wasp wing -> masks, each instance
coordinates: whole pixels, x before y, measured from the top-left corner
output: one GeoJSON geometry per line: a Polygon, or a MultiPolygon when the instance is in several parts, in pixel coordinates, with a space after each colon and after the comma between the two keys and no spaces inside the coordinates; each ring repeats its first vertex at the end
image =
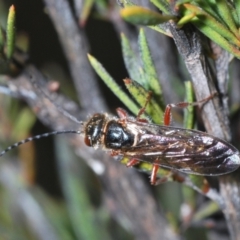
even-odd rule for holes
{"type": "Polygon", "coordinates": [[[138,159],[138,160],[153,163],[157,161],[160,166],[188,173],[202,175],[219,175],[234,171],[240,166],[240,158],[238,150],[228,143],[218,138],[216,138],[206,133],[194,130],[190,130],[179,128],[162,126],[154,124],[141,123],[141,122],[128,121],[127,127],[129,131],[135,132],[136,138],[134,146],[127,148],[123,151],[126,157],[138,159]]]}

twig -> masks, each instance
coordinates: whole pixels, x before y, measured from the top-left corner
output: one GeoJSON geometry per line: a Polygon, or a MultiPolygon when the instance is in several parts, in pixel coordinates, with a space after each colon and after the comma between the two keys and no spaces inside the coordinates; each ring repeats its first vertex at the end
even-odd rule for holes
{"type": "MultiPolygon", "coordinates": [[[[206,58],[202,52],[202,48],[200,39],[196,29],[189,27],[178,29],[174,23],[170,23],[169,27],[179,52],[183,58],[187,68],[191,76],[196,96],[198,100],[208,96],[215,91],[214,79],[216,80],[212,70],[206,58]]],[[[225,176],[220,178],[220,192],[223,199],[225,208],[222,209],[224,213],[230,234],[233,239],[240,239],[240,218],[238,217],[240,210],[240,204],[232,204],[232,202],[240,202],[240,194],[236,195],[236,186],[238,186],[238,182],[233,175],[225,176]]],[[[218,99],[216,97],[213,101],[209,101],[203,108],[202,115],[205,127],[208,132],[223,139],[230,140],[230,132],[228,124],[227,117],[224,113],[218,99]]]]}

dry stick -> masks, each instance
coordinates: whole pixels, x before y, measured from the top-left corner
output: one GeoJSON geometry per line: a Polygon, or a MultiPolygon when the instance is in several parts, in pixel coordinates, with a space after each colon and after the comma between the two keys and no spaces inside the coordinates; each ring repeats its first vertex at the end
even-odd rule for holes
{"type": "Polygon", "coordinates": [[[64,0],[56,1],[58,0],[44,0],[49,16],[51,18],[58,35],[60,41],[68,63],[71,75],[73,79],[76,90],[79,95],[79,100],[81,107],[85,110],[91,109],[91,111],[106,111],[107,107],[103,97],[98,86],[98,82],[87,58],[87,54],[88,54],[90,50],[87,41],[85,32],[78,26],[78,22],[76,20],[76,16],[74,16],[68,1],[64,0]]]}
{"type": "MultiPolygon", "coordinates": [[[[125,168],[116,163],[109,157],[105,154],[99,152],[95,153],[82,147],[82,152],[90,154],[85,159],[91,159],[94,154],[98,154],[98,158],[104,163],[106,170],[104,174],[100,176],[102,181],[105,186],[105,191],[109,201],[114,205],[113,209],[118,209],[118,212],[124,212],[124,213],[132,224],[132,228],[136,236],[146,236],[146,239],[153,239],[153,237],[162,236],[162,239],[177,239],[164,219],[158,210],[157,204],[148,189],[148,185],[135,172],[125,168]],[[148,223],[151,227],[152,230],[146,227],[145,220],[141,217],[144,216],[148,219],[148,223]],[[128,196],[132,195],[136,196],[136,201],[129,200],[128,196]],[[148,208],[142,207],[143,201],[145,206],[151,206],[150,211],[148,208]],[[139,184],[142,186],[139,192],[139,184]],[[148,197],[142,199],[143,195],[148,197]],[[172,232],[171,237],[167,236],[172,232]],[[127,180],[129,184],[125,184],[127,180]],[[118,174],[111,174],[114,172],[118,174]]],[[[89,109],[92,113],[98,111],[106,111],[106,106],[98,88],[95,76],[91,71],[89,64],[86,58],[87,47],[84,32],[78,28],[75,18],[72,14],[73,13],[67,1],[63,0],[45,0],[46,7],[56,29],[62,44],[65,53],[69,63],[70,68],[79,96],[80,102],[85,110],[89,109]]]]}
{"type": "MultiPolygon", "coordinates": [[[[214,77],[206,58],[202,53],[202,49],[199,37],[195,29],[187,28],[178,29],[173,22],[168,25],[178,49],[184,60],[187,68],[191,76],[197,99],[200,99],[206,96],[209,96],[211,92],[216,91],[214,85],[214,77]]],[[[240,210],[240,195],[236,195],[236,187],[233,186],[239,186],[239,181],[233,177],[233,175],[223,176],[219,178],[220,182],[220,193],[224,203],[222,206],[230,234],[232,239],[240,239],[240,220],[239,216],[240,210]],[[228,191],[224,191],[227,187],[228,191]],[[239,204],[232,204],[233,202],[239,204]]],[[[203,117],[206,129],[211,134],[230,141],[230,132],[228,124],[224,115],[224,111],[222,111],[218,101],[217,101],[215,97],[214,101],[211,101],[206,104],[203,109],[203,117]]]]}

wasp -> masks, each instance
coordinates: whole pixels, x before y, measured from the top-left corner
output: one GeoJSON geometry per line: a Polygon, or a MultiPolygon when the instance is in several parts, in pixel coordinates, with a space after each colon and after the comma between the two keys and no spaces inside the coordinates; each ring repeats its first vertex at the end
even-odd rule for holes
{"type": "Polygon", "coordinates": [[[163,167],[169,169],[191,174],[210,176],[215,176],[230,173],[237,169],[240,165],[240,153],[236,148],[227,142],[221,139],[200,131],[180,128],[169,126],[171,115],[171,108],[176,107],[184,108],[190,105],[195,105],[209,100],[212,96],[195,103],[191,103],[183,102],[175,104],[168,104],[165,111],[164,118],[164,125],[151,124],[148,120],[141,117],[145,110],[150,98],[150,95],[143,108],[141,108],[136,118],[128,116],[127,112],[119,107],[117,110],[118,117],[112,117],[107,114],[97,113],[92,116],[85,122],[80,122],[82,126],[82,130],[72,130],[56,131],[31,137],[16,143],[6,149],[0,153],[0,157],[12,149],[20,145],[33,140],[38,139],[52,135],[67,133],[72,133],[84,135],[84,141],[87,146],[96,148],[102,148],[103,150],[110,151],[112,156],[120,156],[129,158],[128,167],[133,166],[142,161],[150,163],[153,165],[150,181],[154,186],[157,182],[157,172],[159,167],[163,167]]]}

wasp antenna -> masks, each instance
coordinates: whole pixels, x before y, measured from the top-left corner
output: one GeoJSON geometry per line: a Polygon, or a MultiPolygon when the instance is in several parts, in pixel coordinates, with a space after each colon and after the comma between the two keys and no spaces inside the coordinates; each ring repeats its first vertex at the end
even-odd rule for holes
{"type": "Polygon", "coordinates": [[[19,146],[20,145],[24,144],[31,141],[36,140],[43,138],[49,137],[49,136],[53,135],[66,134],[71,133],[76,134],[80,134],[83,132],[79,130],[63,130],[61,131],[55,131],[51,132],[38,135],[31,137],[28,138],[18,142],[10,146],[4,150],[0,153],[0,157],[1,157],[6,153],[19,146]]]}

